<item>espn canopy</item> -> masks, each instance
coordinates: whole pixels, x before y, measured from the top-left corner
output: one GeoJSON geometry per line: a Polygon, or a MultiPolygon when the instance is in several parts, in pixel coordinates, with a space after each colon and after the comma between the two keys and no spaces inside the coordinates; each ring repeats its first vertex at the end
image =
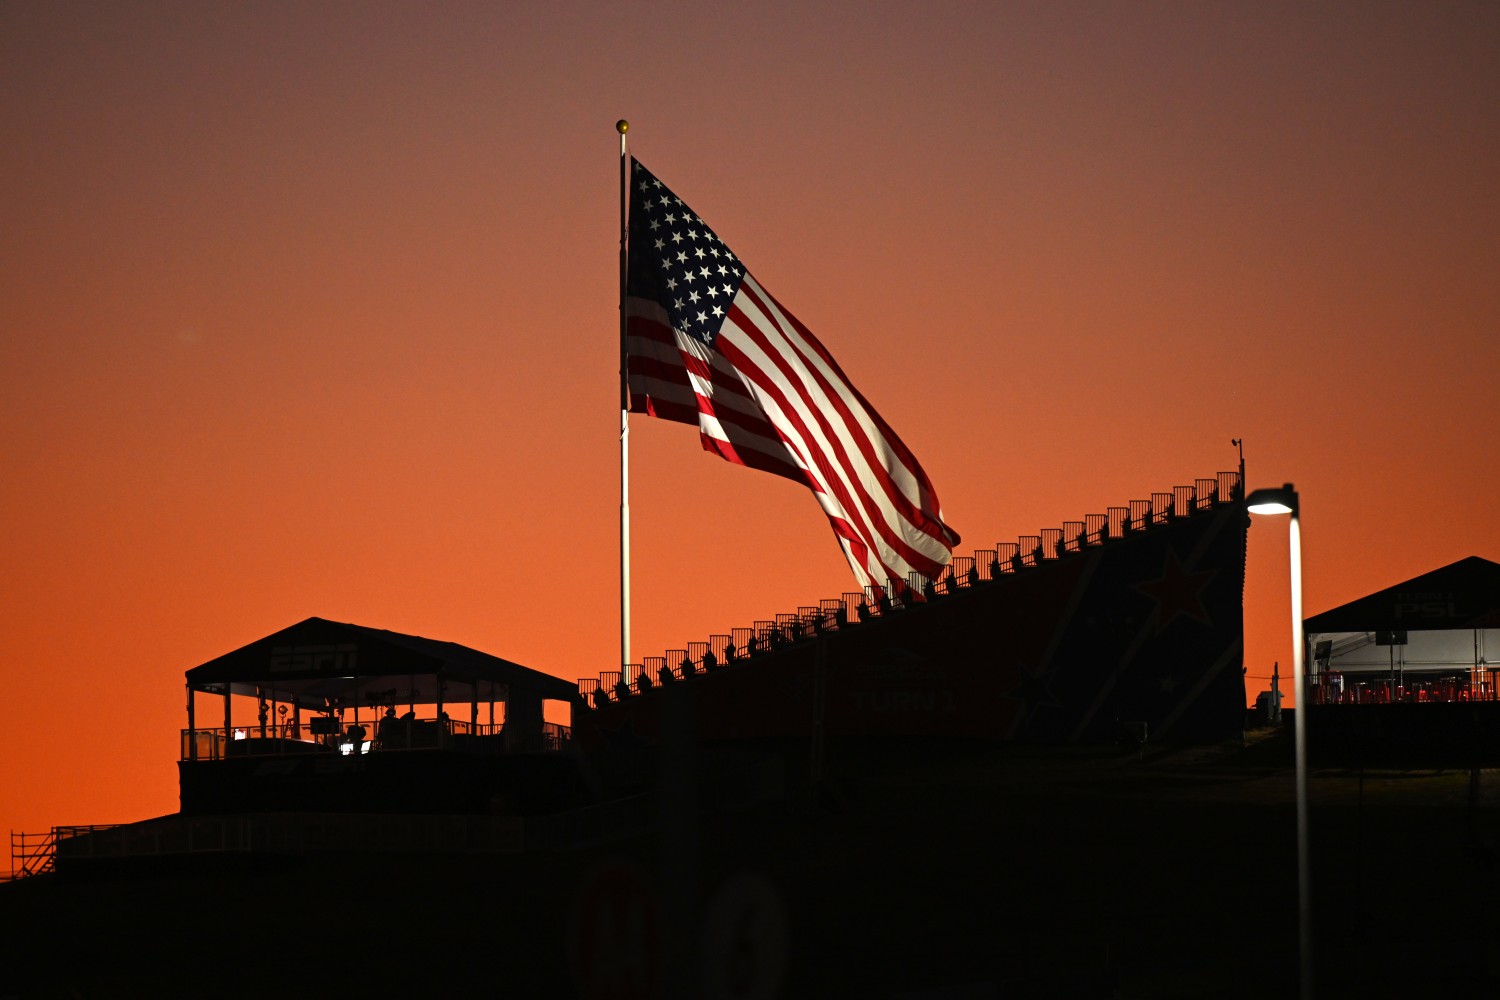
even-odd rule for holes
{"type": "Polygon", "coordinates": [[[1500,627],[1500,564],[1474,555],[1309,618],[1303,622],[1307,634],[1366,631],[1479,629],[1500,627]]]}
{"type": "MultiPolygon", "coordinates": [[[[1326,673],[1391,674],[1416,672],[1443,675],[1473,671],[1494,672],[1500,665],[1500,564],[1474,555],[1303,620],[1313,678],[1326,673]]],[[[1484,685],[1494,685],[1494,677],[1480,677],[1484,685]]]]}
{"type": "Polygon", "coordinates": [[[315,710],[326,708],[331,698],[348,707],[547,699],[573,702],[577,697],[576,684],[456,643],[312,617],[186,671],[188,689],[207,693],[258,696],[315,710]]]}

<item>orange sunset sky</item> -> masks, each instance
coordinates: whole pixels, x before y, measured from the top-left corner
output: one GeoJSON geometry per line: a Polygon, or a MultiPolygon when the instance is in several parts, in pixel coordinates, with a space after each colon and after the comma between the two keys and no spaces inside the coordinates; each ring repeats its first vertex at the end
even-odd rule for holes
{"type": "MultiPolygon", "coordinates": [[[[312,615],[459,642],[574,680],[618,664],[618,119],[631,119],[631,150],[701,214],[768,289],[813,330],[922,461],[967,552],[1235,467],[1242,437],[1251,488],[1293,481],[1301,491],[1309,615],[1471,554],[1500,560],[1500,280],[1500,4],[1455,2],[783,3],[0,2],[0,512],[0,671],[0,830],[137,820],[174,811],[185,669],[312,615]]],[[[691,427],[638,418],[631,423],[636,658],[853,589],[849,570],[813,497],[791,483],[704,455],[691,427]]],[[[1290,653],[1285,518],[1251,528],[1245,618],[1249,697],[1290,653]]]]}

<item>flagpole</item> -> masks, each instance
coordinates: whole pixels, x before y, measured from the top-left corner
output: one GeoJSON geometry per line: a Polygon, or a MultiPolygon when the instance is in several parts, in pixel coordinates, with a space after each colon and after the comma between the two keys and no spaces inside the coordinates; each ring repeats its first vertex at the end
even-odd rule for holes
{"type": "Polygon", "coordinates": [[[621,666],[623,680],[630,661],[630,544],[628,434],[629,392],[626,358],[627,321],[625,301],[628,278],[628,238],[629,162],[626,136],[629,126],[628,121],[621,119],[615,124],[619,135],[621,192],[620,279],[620,381],[621,403],[620,446],[621,473],[620,529],[621,666]]]}

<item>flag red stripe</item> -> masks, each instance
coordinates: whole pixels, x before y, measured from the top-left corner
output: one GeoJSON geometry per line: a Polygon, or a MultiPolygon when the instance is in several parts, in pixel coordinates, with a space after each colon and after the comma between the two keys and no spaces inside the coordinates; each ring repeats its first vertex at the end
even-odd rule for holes
{"type": "MultiPolygon", "coordinates": [[[[799,353],[796,334],[805,335],[810,342],[817,343],[804,328],[789,332],[762,303],[771,296],[748,278],[741,292],[749,302],[759,306],[764,320],[759,324],[741,310],[739,315],[757,330],[751,339],[781,371],[788,386],[799,394],[825,443],[820,446],[807,432],[813,429],[796,419],[804,446],[812,450],[814,460],[834,459],[838,470],[824,469],[824,477],[849,516],[860,518],[866,527],[865,539],[874,546],[877,533],[904,562],[927,575],[935,556],[917,549],[905,535],[906,525],[936,541],[946,555],[949,549],[944,539],[927,530],[930,521],[900,492],[884,462],[878,461],[866,427],[861,425],[837,391],[805,361],[805,355],[799,353]],[[862,475],[849,447],[859,450],[869,477],[862,475]],[[886,498],[884,505],[870,490],[871,479],[886,498]],[[858,507],[852,505],[849,490],[854,490],[858,507]]],[[[796,322],[785,310],[779,310],[784,319],[796,322]]],[[[747,358],[738,364],[743,368],[753,364],[747,358]]]]}
{"type": "MultiPolygon", "coordinates": [[[[918,490],[920,499],[937,506],[930,483],[910,452],[879,415],[855,388],[813,335],[771,295],[755,282],[747,280],[742,291],[756,303],[771,322],[776,323],[767,305],[771,305],[793,327],[791,332],[778,325],[774,328],[784,337],[787,348],[797,354],[787,362],[794,367],[787,377],[806,376],[813,380],[836,409],[847,432],[844,436],[860,449],[868,468],[875,474],[891,505],[905,522],[951,548],[950,530],[906,496],[891,474],[888,464],[877,453],[876,445],[849,406],[845,396],[852,396],[862,414],[878,431],[881,445],[892,452],[918,490]],[[833,386],[801,352],[804,348],[817,354],[839,382],[833,386]]],[[[812,411],[821,418],[828,411],[820,406],[812,411]]],[[[852,469],[846,459],[844,467],[852,469]]]]}
{"type": "MultiPolygon", "coordinates": [[[[668,326],[641,315],[629,316],[628,369],[632,410],[675,421],[698,425],[701,413],[716,416],[721,423],[738,428],[737,449],[780,450],[779,435],[726,360],[716,357],[713,365],[681,349],[668,326]],[[713,385],[712,402],[693,388],[689,374],[705,378],[713,385]]],[[[806,480],[800,469],[777,458],[768,465],[755,466],[784,475],[805,486],[806,480]]]]}
{"type": "MultiPolygon", "coordinates": [[[[788,450],[817,467],[813,477],[817,490],[831,495],[846,514],[858,520],[858,527],[850,522],[849,527],[865,546],[865,568],[869,571],[868,557],[883,548],[874,544],[876,534],[909,565],[927,575],[941,568],[941,564],[913,550],[890,529],[878,511],[872,511],[873,502],[862,490],[857,501],[851,494],[843,476],[833,469],[829,461],[831,456],[842,463],[848,462],[840,444],[829,442],[838,452],[832,456],[826,449],[802,448],[788,440],[789,435],[782,434],[788,450]],[[801,454],[805,449],[813,454],[801,454]]],[[[773,400],[793,435],[805,443],[813,440],[809,429],[783,392],[766,373],[745,357],[738,346],[721,333],[719,345],[721,351],[736,361],[744,376],[754,382],[766,396],[773,400]]],[[[885,575],[902,575],[898,568],[890,566],[888,560],[882,558],[878,561],[885,575]]]]}

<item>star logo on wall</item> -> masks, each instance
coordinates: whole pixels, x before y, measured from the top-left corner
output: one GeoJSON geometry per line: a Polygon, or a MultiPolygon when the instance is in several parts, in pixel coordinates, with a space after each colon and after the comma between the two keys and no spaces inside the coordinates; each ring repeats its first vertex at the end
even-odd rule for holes
{"type": "Polygon", "coordinates": [[[1023,725],[1028,725],[1039,710],[1044,708],[1059,709],[1065,707],[1052,690],[1053,672],[1043,667],[1032,669],[1022,662],[1016,661],[1017,684],[1005,694],[1021,702],[1021,720],[1023,725]]]}
{"type": "Polygon", "coordinates": [[[1212,626],[1213,622],[1202,601],[1202,592],[1217,574],[1217,570],[1191,572],[1180,563],[1175,551],[1168,549],[1161,576],[1156,579],[1132,585],[1135,589],[1156,603],[1154,622],[1157,632],[1166,629],[1180,614],[1205,625],[1212,626]]]}

